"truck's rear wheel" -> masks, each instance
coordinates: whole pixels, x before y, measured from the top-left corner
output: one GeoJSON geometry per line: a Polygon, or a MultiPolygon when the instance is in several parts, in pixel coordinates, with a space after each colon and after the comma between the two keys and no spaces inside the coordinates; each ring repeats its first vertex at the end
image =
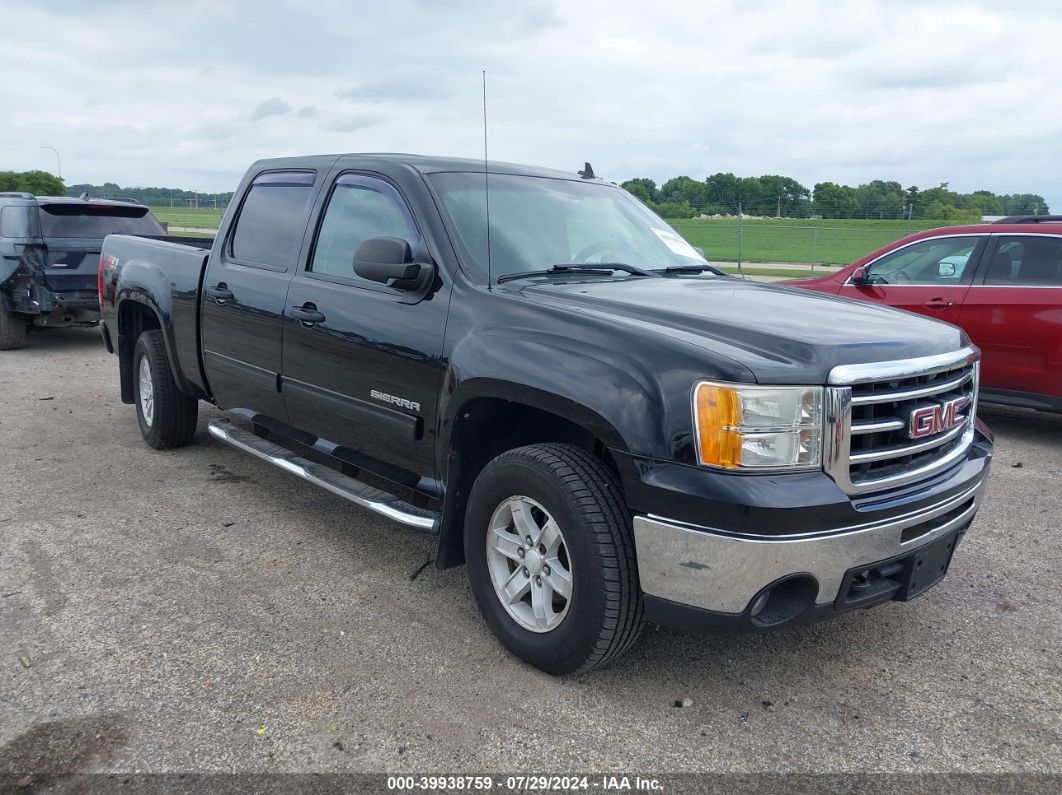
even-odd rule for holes
{"type": "Polygon", "coordinates": [[[198,401],[180,392],[173,377],[161,332],[156,329],[142,333],[134,349],[133,366],[134,394],[138,420],[143,437],[152,448],[167,449],[185,446],[191,442],[195,432],[198,415],[198,401]]]}
{"type": "Polygon", "coordinates": [[[628,649],[637,637],[643,619],[630,521],[615,474],[599,460],[573,445],[545,444],[514,449],[497,457],[483,469],[472,488],[466,516],[464,544],[469,577],[477,603],[487,624],[506,648],[525,661],[551,674],[579,673],[607,664],[628,649]]]}
{"type": "Polygon", "coordinates": [[[21,347],[25,340],[28,328],[28,323],[26,317],[20,314],[12,312],[0,305],[0,350],[11,350],[21,347]]]}

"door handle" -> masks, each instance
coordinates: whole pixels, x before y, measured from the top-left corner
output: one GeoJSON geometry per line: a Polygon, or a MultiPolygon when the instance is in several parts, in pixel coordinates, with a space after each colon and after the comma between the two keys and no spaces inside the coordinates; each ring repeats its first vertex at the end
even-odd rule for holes
{"type": "Polygon", "coordinates": [[[932,298],[923,303],[923,307],[931,309],[942,309],[954,306],[954,301],[947,301],[942,298],[932,298]]]}
{"type": "Polygon", "coordinates": [[[308,302],[301,306],[295,306],[291,308],[290,315],[301,322],[306,328],[325,321],[325,316],[317,310],[316,305],[308,302]]]}
{"type": "Polygon", "coordinates": [[[216,303],[221,304],[234,299],[234,294],[228,289],[226,284],[222,282],[214,287],[206,288],[205,292],[207,296],[215,300],[216,303]]]}

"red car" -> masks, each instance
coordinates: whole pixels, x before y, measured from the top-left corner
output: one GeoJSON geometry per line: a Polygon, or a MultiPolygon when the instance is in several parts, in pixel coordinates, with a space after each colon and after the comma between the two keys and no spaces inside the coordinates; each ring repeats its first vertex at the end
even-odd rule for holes
{"type": "Polygon", "coordinates": [[[813,279],[787,280],[785,284],[846,297],[878,302],[955,324],[963,328],[982,351],[981,394],[985,401],[1062,412],[1062,215],[1008,218],[992,224],[949,227],[920,232],[895,242],[830,275],[813,279]]]}

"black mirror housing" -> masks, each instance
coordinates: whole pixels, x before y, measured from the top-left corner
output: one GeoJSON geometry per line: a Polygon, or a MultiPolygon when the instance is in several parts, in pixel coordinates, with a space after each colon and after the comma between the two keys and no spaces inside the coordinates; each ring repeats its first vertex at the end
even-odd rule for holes
{"type": "Polygon", "coordinates": [[[417,289],[425,281],[421,277],[425,271],[430,272],[432,267],[414,262],[412,248],[409,242],[402,238],[389,236],[381,236],[364,240],[358,247],[353,256],[353,270],[359,277],[384,284],[395,289],[410,290],[417,289]]]}

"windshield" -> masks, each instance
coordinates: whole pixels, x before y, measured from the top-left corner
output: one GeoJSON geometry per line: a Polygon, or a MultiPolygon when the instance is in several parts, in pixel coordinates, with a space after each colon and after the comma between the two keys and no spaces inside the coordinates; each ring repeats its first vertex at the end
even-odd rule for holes
{"type": "MultiPolygon", "coordinates": [[[[525,176],[489,174],[490,249],[491,282],[503,275],[550,269],[554,265],[588,263],[621,263],[647,269],[704,267],[709,263],[665,222],[621,188],[601,183],[525,176]]],[[[484,282],[487,275],[486,203],[483,173],[438,173],[430,176],[455,229],[466,260],[484,282]]],[[[602,271],[600,276],[610,276],[610,271],[602,271]]],[[[629,274],[617,273],[617,277],[627,278],[629,274]]]]}

